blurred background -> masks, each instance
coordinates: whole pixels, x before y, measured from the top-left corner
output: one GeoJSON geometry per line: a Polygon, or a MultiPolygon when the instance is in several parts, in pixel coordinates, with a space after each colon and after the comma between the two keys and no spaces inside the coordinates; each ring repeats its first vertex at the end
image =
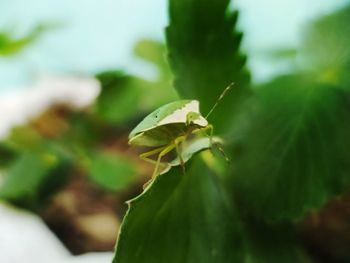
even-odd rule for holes
{"type": "MultiPolygon", "coordinates": [[[[141,192],[143,183],[147,181],[153,167],[139,160],[139,149],[130,148],[127,144],[128,133],[147,113],[165,103],[177,99],[177,95],[172,86],[172,76],[166,60],[166,50],[164,42],[164,29],[167,24],[167,2],[163,0],[142,1],[136,0],[47,1],[41,0],[14,0],[0,2],[0,132],[0,196],[1,200],[0,213],[0,255],[0,262],[20,262],[24,255],[28,262],[105,262],[111,262],[113,249],[120,224],[127,207],[124,202],[141,192]]],[[[266,1],[234,0],[232,8],[240,10],[239,25],[244,34],[243,51],[248,55],[248,64],[254,84],[265,83],[275,76],[292,71],[298,64],[297,52],[310,24],[320,18],[347,6],[350,1],[342,0],[270,0],[266,1]]]]}

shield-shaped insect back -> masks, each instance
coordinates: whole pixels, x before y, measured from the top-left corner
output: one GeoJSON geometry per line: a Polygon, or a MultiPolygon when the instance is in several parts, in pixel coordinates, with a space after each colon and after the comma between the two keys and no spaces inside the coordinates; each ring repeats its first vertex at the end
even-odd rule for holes
{"type": "Polygon", "coordinates": [[[158,174],[160,165],[164,167],[161,172],[164,172],[175,166],[181,165],[185,174],[185,164],[192,156],[198,152],[212,147],[213,142],[218,143],[222,141],[217,138],[213,139],[213,126],[207,122],[207,118],[214,110],[227,91],[231,88],[232,84],[224,90],[212,108],[204,118],[200,112],[199,105],[199,101],[195,100],[181,100],[169,103],[157,109],[144,118],[131,132],[129,136],[129,145],[152,147],[152,149],[141,154],[140,158],[155,165],[154,171],[152,177],[153,178],[158,174]],[[161,162],[163,157],[172,151],[176,151],[176,157],[168,163],[161,162]],[[156,159],[152,159],[151,156],[157,156],[156,159]]]}

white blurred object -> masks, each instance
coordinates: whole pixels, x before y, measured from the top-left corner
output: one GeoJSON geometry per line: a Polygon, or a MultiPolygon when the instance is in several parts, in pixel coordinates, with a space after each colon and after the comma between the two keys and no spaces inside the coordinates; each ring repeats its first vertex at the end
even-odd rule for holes
{"type": "Polygon", "coordinates": [[[70,254],[45,225],[40,218],[30,213],[8,207],[3,204],[0,204],[0,254],[0,262],[17,263],[23,262],[23,258],[27,262],[51,262],[51,258],[67,258],[70,254]]]}
{"type": "Polygon", "coordinates": [[[90,253],[79,256],[72,256],[69,252],[60,242],[55,235],[51,232],[40,218],[34,214],[13,208],[4,204],[0,203],[0,258],[0,262],[7,263],[21,263],[24,261],[30,263],[101,263],[110,263],[113,257],[113,253],[90,253]]]}
{"type": "Polygon", "coordinates": [[[42,78],[32,87],[23,89],[18,89],[18,91],[4,94],[0,96],[0,139],[6,137],[12,127],[23,124],[43,111],[53,104],[58,103],[67,103],[73,106],[73,107],[82,108],[89,105],[99,94],[100,88],[99,82],[95,78],[81,77],[59,77],[51,76],[42,78]]]}
{"type": "Polygon", "coordinates": [[[113,253],[109,252],[97,252],[93,253],[88,253],[83,255],[77,256],[71,256],[71,257],[64,260],[53,260],[47,262],[54,263],[108,263],[112,262],[113,257],[113,253]]]}

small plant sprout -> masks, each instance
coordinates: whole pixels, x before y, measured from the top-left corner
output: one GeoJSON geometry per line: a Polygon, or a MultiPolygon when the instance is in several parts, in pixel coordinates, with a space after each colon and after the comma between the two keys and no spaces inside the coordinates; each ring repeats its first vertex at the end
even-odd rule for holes
{"type": "Polygon", "coordinates": [[[133,145],[151,147],[156,147],[151,150],[141,154],[140,158],[155,165],[152,177],[153,178],[158,174],[159,166],[163,157],[175,149],[181,165],[185,173],[183,154],[182,156],[182,143],[188,139],[190,135],[197,134],[203,131],[209,138],[209,147],[211,147],[213,142],[213,126],[208,123],[207,119],[217,106],[220,101],[225,95],[227,91],[231,88],[233,84],[231,84],[225,88],[211,109],[205,117],[202,116],[199,109],[199,101],[195,100],[181,100],[172,102],[157,109],[147,116],[133,129],[129,135],[129,144],[133,145]],[[156,160],[151,159],[150,156],[158,155],[156,160]]]}

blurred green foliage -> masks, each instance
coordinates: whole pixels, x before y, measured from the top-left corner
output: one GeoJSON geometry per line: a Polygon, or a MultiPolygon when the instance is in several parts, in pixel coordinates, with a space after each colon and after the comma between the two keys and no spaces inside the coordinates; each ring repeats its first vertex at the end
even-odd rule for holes
{"type": "Polygon", "coordinates": [[[47,144],[47,148],[40,151],[31,151],[29,150],[21,152],[20,154],[12,164],[6,173],[4,182],[3,182],[0,193],[0,198],[5,199],[15,204],[35,210],[45,203],[50,196],[53,195],[55,190],[65,182],[67,173],[71,167],[71,160],[63,153],[58,150],[53,148],[47,144]]]}
{"type": "MultiPolygon", "coordinates": [[[[316,20],[306,27],[299,47],[274,50],[269,53],[277,59],[294,59],[296,66],[287,74],[258,85],[251,84],[246,55],[241,50],[242,33],[237,30],[238,12],[230,9],[230,0],[207,1],[197,0],[169,0],[170,23],[166,30],[167,45],[150,40],[142,40],[134,47],[135,56],[155,69],[156,77],[147,79],[114,69],[95,74],[101,85],[101,92],[93,106],[79,112],[66,105],[57,105],[25,126],[14,129],[9,137],[0,144],[0,159],[1,177],[0,198],[25,208],[38,211],[76,174],[82,175],[100,190],[118,196],[137,186],[140,190],[144,174],[149,172],[137,157],[138,151],[127,146],[127,136],[132,127],[153,109],[178,98],[199,99],[203,116],[207,113],[226,86],[233,82],[234,86],[208,120],[215,127],[214,133],[224,138],[224,150],[232,162],[227,165],[217,149],[192,155],[197,150],[189,149],[191,158],[184,173],[179,167],[174,167],[168,172],[160,175],[137,197],[129,201],[129,209],[124,219],[116,248],[115,263],[163,262],[244,262],[248,263],[313,262],[299,238],[297,231],[298,225],[310,215],[322,209],[326,203],[349,190],[350,107],[349,94],[350,77],[349,6],[316,20]],[[171,67],[167,64],[166,53],[171,67]]],[[[17,40],[6,34],[0,35],[0,55],[14,55],[38,36],[41,30],[37,29],[26,37],[17,40]]]]}
{"type": "Polygon", "coordinates": [[[89,171],[89,175],[91,179],[104,188],[112,191],[116,191],[124,189],[128,186],[135,180],[136,173],[136,164],[124,157],[113,154],[103,153],[97,153],[91,156],[91,161],[89,171]]]}
{"type": "Polygon", "coordinates": [[[4,143],[0,143],[0,169],[2,168],[6,168],[16,157],[16,151],[9,146],[4,143]]]}
{"type": "Polygon", "coordinates": [[[102,91],[96,102],[96,112],[106,121],[111,122],[116,124],[120,124],[138,116],[142,112],[146,113],[153,109],[177,98],[176,92],[171,86],[171,73],[168,65],[165,59],[165,46],[155,41],[147,40],[141,40],[135,47],[134,53],[137,57],[154,66],[158,76],[153,80],[146,80],[136,76],[131,76],[118,71],[109,71],[96,75],[102,85],[102,91]]]}
{"type": "Polygon", "coordinates": [[[347,172],[350,168],[349,140],[350,136],[350,105],[345,99],[343,90],[336,86],[316,83],[311,77],[300,75],[280,77],[257,89],[254,103],[255,108],[245,114],[245,126],[238,126],[233,135],[236,139],[233,154],[235,161],[232,186],[237,197],[244,209],[268,220],[297,219],[301,218],[312,209],[317,209],[323,206],[329,198],[347,189],[350,184],[350,178],[347,172]]]}
{"type": "Polygon", "coordinates": [[[166,31],[170,63],[175,76],[175,86],[182,98],[199,99],[204,114],[211,107],[222,90],[231,82],[235,83],[232,93],[225,98],[209,121],[214,124],[215,132],[225,136],[228,143],[225,148],[232,161],[218,184],[209,183],[217,174],[213,173],[203,176],[205,170],[210,170],[211,159],[204,154],[194,156],[192,164],[187,165],[186,174],[182,175],[179,169],[159,176],[140,196],[131,201],[116,248],[115,263],[124,262],[162,262],[177,259],[173,262],[311,262],[296,232],[297,224],[332,198],[349,190],[350,156],[348,152],[350,137],[349,117],[350,112],[349,95],[346,90],[349,73],[347,54],[349,50],[346,23],[349,9],[345,9],[311,24],[300,48],[275,51],[274,56],[283,59],[300,59],[302,63],[286,76],[280,76],[262,85],[251,87],[245,64],[245,57],[239,50],[242,35],[235,30],[238,13],[227,10],[229,1],[169,0],[170,24],[166,31]],[[221,251],[227,246],[218,240],[219,248],[208,248],[213,240],[211,228],[216,228],[215,237],[229,236],[235,240],[243,240],[243,247],[230,240],[230,251],[221,251]],[[212,210],[210,214],[192,199],[194,195],[209,207],[222,206],[226,199],[234,216],[230,217],[223,211],[212,210]],[[217,192],[224,188],[222,200],[216,200],[215,206],[207,199],[213,191],[213,184],[217,192]],[[191,232],[197,227],[190,221],[195,219],[199,226],[202,219],[212,222],[210,226],[201,226],[202,233],[191,232]],[[163,185],[175,172],[180,183],[163,185]],[[244,219],[239,231],[229,231],[230,227],[240,225],[237,218],[244,219]],[[159,203],[156,197],[162,190],[165,194],[159,203]],[[183,191],[183,187],[191,181],[191,190],[183,191]],[[202,160],[201,170],[195,170],[196,164],[202,160]],[[227,220],[231,220],[231,226],[221,227],[227,220]],[[336,78],[328,78],[331,71],[336,73],[336,78]],[[185,208],[188,201],[192,205],[190,210],[185,208]],[[244,259],[240,258],[243,249],[246,254],[244,259]],[[178,205],[178,200],[183,200],[182,205],[178,205]],[[147,209],[151,209],[151,218],[147,209]],[[172,193],[166,188],[171,187],[172,193]]]}
{"type": "Polygon", "coordinates": [[[244,233],[243,238],[245,242],[247,252],[246,257],[244,262],[251,263],[293,263],[297,262],[302,263],[309,263],[307,256],[303,253],[302,246],[298,241],[298,238],[295,232],[295,227],[291,224],[286,223],[270,225],[253,218],[251,218],[243,221],[243,227],[244,233]]]}
{"type": "Polygon", "coordinates": [[[140,112],[147,112],[153,108],[177,97],[176,93],[171,87],[171,73],[164,56],[165,46],[155,41],[142,40],[135,47],[135,54],[155,67],[158,73],[155,80],[146,80],[139,77],[125,74],[120,71],[108,71],[96,74],[101,83],[101,92],[94,105],[90,109],[83,111],[75,111],[67,105],[56,105],[27,125],[14,128],[9,136],[0,146],[1,165],[4,171],[4,182],[0,189],[0,198],[4,199],[22,207],[37,211],[46,205],[48,200],[62,187],[68,182],[70,177],[78,172],[86,175],[88,179],[104,191],[121,192],[126,190],[137,181],[140,175],[137,164],[132,158],[122,155],[123,149],[118,145],[110,147],[119,137],[126,138],[124,126],[137,120],[141,117],[140,112]]]}
{"type": "Polygon", "coordinates": [[[121,123],[127,120],[135,115],[138,111],[137,105],[142,96],[139,93],[140,86],[134,84],[137,82],[143,81],[133,77],[127,76],[122,73],[118,72],[105,72],[97,76],[101,83],[103,88],[102,92],[97,101],[96,109],[98,113],[104,120],[116,123],[121,123]]]}
{"type": "Polygon", "coordinates": [[[301,49],[302,61],[310,71],[315,73],[317,78],[321,81],[332,84],[344,86],[344,88],[349,88],[350,55],[350,51],[349,47],[350,43],[350,29],[349,25],[350,17],[350,6],[345,6],[345,7],[335,12],[315,21],[308,26],[304,33],[304,40],[301,49]]]}
{"type": "Polygon", "coordinates": [[[55,25],[43,24],[39,25],[26,35],[22,37],[14,37],[11,33],[7,32],[0,32],[0,56],[11,56],[16,54],[20,52],[35,41],[46,31],[54,26],[55,25]]]}

